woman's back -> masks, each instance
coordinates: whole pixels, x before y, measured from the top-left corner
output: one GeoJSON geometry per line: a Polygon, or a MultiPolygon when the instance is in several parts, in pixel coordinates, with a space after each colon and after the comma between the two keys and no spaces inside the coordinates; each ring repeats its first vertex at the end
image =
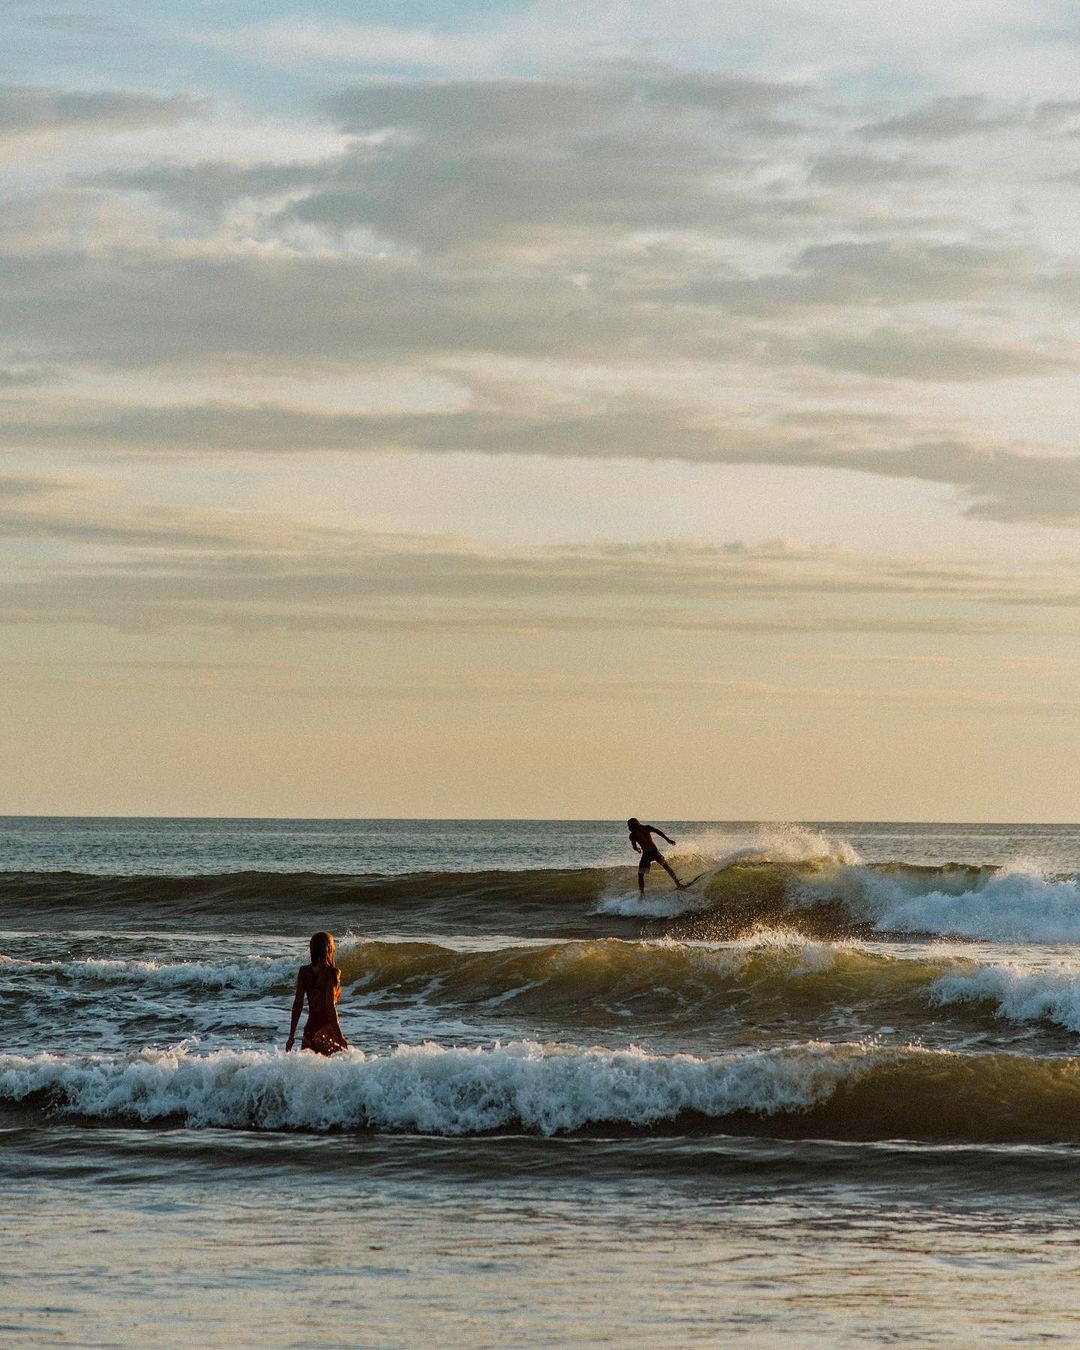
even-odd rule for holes
{"type": "Polygon", "coordinates": [[[341,973],[337,967],[323,963],[304,966],[300,968],[299,975],[307,997],[310,1015],[329,1011],[335,1003],[340,989],[341,973]]]}
{"type": "Polygon", "coordinates": [[[349,1049],[338,1019],[336,1004],[341,991],[342,972],[334,963],[335,942],[332,935],[326,931],[313,934],[309,944],[311,962],[298,970],[292,1010],[292,1021],[285,1048],[288,1053],[295,1043],[295,1034],[306,996],[309,1013],[302,1040],[302,1048],[326,1055],[349,1049]]]}

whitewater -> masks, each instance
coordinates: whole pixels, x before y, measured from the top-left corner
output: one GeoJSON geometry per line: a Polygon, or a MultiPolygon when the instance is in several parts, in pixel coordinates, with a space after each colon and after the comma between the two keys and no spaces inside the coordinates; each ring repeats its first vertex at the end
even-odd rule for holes
{"type": "Polygon", "coordinates": [[[655,867],[641,898],[622,822],[126,821],[0,819],[0,1175],[0,1214],[26,1237],[0,1254],[0,1287],[41,1290],[0,1311],[0,1333],[30,1345],[70,1339],[104,1345],[140,1338],[233,1344],[246,1312],[234,1299],[258,1250],[265,1344],[295,1343],[273,1310],[295,1309],[294,1246],[314,1203],[340,1216],[320,1288],[364,1320],[352,1344],[485,1343],[467,1309],[515,1293],[521,1344],[574,1343],[575,1308],[606,1318],[606,1342],[833,1345],[852,1328],[851,1280],[862,1290],[854,1322],[863,1340],[951,1346],[1024,1338],[1033,1327],[1030,1305],[994,1272],[1052,1268],[1063,1292],[1041,1306],[1038,1334],[1067,1341],[1080,1315],[1068,1290],[1080,1154],[1080,828],[1056,826],[660,822],[677,841],[668,857],[693,886],[678,892],[655,867]],[[283,1050],[295,978],[313,930],[337,936],[347,1051],[328,1060],[283,1050]],[[86,1274],[98,1260],[143,1272],[123,1323],[86,1274]],[[879,1255],[891,1247],[925,1295],[914,1308],[879,1255]],[[819,1292],[812,1323],[778,1292],[812,1279],[819,1292]],[[154,1241],[131,1248],[132,1214],[154,1241]],[[175,1326],[154,1292],[169,1288],[175,1326]]]}

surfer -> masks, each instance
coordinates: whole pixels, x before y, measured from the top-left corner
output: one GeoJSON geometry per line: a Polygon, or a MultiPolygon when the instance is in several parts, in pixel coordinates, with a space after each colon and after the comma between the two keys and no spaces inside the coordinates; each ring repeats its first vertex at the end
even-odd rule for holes
{"type": "Polygon", "coordinates": [[[654,825],[643,824],[635,818],[630,818],[627,822],[630,843],[635,851],[641,854],[638,866],[638,885],[640,895],[644,895],[645,876],[654,862],[658,863],[674,881],[677,888],[682,889],[684,885],[679,880],[672,868],[661,854],[652,836],[654,832],[673,845],[677,842],[654,825]]]}
{"type": "Polygon", "coordinates": [[[336,1005],[341,991],[341,970],[334,964],[335,944],[333,936],[327,932],[317,932],[311,937],[309,945],[310,965],[302,966],[298,971],[290,1031],[285,1047],[286,1053],[293,1049],[296,1031],[306,994],[309,1012],[300,1048],[327,1056],[349,1048],[339,1023],[336,1005]]]}

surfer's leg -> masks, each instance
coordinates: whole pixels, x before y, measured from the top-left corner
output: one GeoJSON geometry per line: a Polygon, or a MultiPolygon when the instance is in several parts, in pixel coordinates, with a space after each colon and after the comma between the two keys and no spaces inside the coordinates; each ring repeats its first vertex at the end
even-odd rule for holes
{"type": "Polygon", "coordinates": [[[672,868],[664,858],[660,856],[659,860],[661,865],[675,883],[677,888],[682,889],[682,885],[672,868]]]}
{"type": "Polygon", "coordinates": [[[648,861],[643,860],[639,863],[638,870],[638,882],[639,894],[644,897],[645,876],[651,865],[648,861]]]}

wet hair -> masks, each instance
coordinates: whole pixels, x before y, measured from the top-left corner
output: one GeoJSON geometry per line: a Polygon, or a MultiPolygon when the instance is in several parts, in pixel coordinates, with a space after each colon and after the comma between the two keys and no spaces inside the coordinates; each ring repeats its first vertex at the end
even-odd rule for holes
{"type": "Polygon", "coordinates": [[[636,826],[640,823],[637,818],[630,818],[627,822],[628,828],[632,828],[636,826]]]}
{"type": "Polygon", "coordinates": [[[309,950],[312,965],[324,964],[334,968],[335,942],[333,937],[329,932],[319,931],[312,936],[309,943],[309,950]]]}

